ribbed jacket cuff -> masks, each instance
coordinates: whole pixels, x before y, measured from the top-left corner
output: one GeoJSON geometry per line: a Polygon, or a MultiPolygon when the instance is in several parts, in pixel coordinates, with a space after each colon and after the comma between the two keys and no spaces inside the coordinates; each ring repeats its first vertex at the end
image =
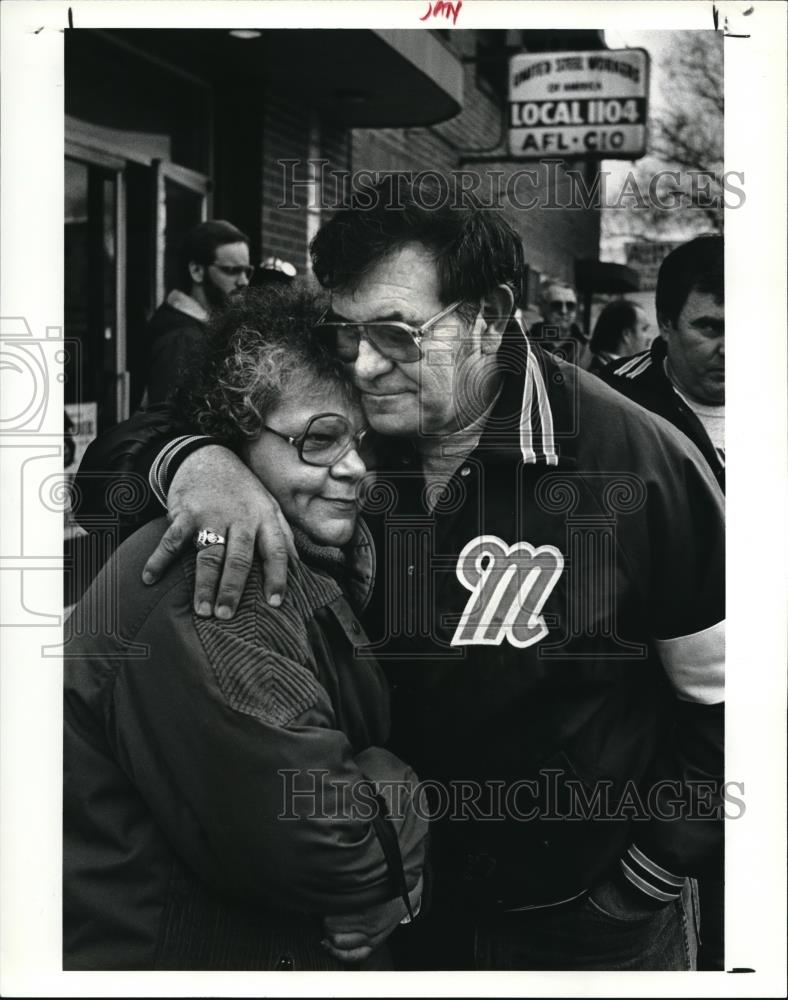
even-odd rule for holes
{"type": "Polygon", "coordinates": [[[204,435],[182,435],[167,443],[156,456],[149,471],[149,484],[153,493],[162,506],[167,510],[167,493],[173,477],[185,458],[200,448],[210,444],[216,444],[220,443],[214,438],[204,435]]]}
{"type": "Polygon", "coordinates": [[[679,898],[686,878],[672,874],[647,857],[634,843],[619,862],[622,873],[629,883],[653,901],[667,903],[679,898]]]}

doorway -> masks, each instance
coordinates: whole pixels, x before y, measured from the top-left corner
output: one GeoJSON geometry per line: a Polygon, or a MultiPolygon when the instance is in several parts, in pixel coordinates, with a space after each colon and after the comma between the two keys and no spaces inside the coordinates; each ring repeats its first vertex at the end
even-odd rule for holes
{"type": "Polygon", "coordinates": [[[65,364],[64,396],[66,408],[73,422],[81,426],[77,436],[84,437],[92,428],[93,436],[109,428],[125,416],[127,392],[122,324],[120,320],[121,301],[120,264],[123,252],[121,162],[106,157],[89,159],[66,156],[65,163],[64,273],[64,309],[65,337],[69,347],[65,364]]]}

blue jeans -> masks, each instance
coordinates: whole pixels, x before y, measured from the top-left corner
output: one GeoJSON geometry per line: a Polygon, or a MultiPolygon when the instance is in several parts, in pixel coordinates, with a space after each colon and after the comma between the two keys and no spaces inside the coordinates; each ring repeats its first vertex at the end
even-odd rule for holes
{"type": "Polygon", "coordinates": [[[412,936],[409,942],[395,934],[398,969],[497,970],[598,970],[694,970],[697,966],[698,928],[697,887],[693,880],[687,880],[680,899],[655,909],[639,902],[638,895],[623,895],[613,883],[603,883],[592,892],[560,906],[516,912],[481,914],[438,903],[424,921],[420,917],[407,929],[412,936]]]}

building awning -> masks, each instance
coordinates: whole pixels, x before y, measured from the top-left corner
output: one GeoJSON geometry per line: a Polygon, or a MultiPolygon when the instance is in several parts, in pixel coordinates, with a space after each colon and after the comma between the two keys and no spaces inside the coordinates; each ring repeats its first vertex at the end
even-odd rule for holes
{"type": "Polygon", "coordinates": [[[607,48],[604,29],[524,29],[521,33],[522,44],[526,52],[545,52],[601,50],[607,48]]]}
{"type": "Polygon", "coordinates": [[[293,93],[310,105],[329,114],[337,122],[347,126],[380,128],[428,125],[451,118],[461,110],[463,98],[463,67],[459,60],[428,30],[353,30],[307,31],[283,30],[267,33],[266,73],[270,82],[293,93]]]}
{"type": "Polygon", "coordinates": [[[584,293],[623,294],[638,290],[640,286],[640,278],[637,272],[631,268],[624,265],[592,259],[575,261],[575,282],[577,290],[584,293]]]}
{"type": "Polygon", "coordinates": [[[305,29],[265,29],[239,38],[228,30],[209,29],[189,32],[167,29],[141,29],[117,33],[126,45],[180,67],[202,81],[218,84],[234,80],[249,87],[249,101],[254,101],[255,92],[266,87],[326,114],[338,124],[353,127],[397,127],[430,125],[453,117],[462,109],[464,76],[462,63],[431,30],[305,29]]]}

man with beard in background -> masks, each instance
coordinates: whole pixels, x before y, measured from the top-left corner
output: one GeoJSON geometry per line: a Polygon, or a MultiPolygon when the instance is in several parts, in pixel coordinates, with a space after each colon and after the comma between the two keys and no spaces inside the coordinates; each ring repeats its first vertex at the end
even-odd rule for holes
{"type": "Polygon", "coordinates": [[[163,402],[178,384],[183,373],[203,340],[211,313],[243,294],[248,286],[254,270],[249,259],[249,238],[232,224],[224,220],[210,220],[196,225],[186,234],[179,257],[178,286],[171,291],[152,317],[148,325],[146,339],[149,344],[145,379],[147,406],[163,402]]]}

